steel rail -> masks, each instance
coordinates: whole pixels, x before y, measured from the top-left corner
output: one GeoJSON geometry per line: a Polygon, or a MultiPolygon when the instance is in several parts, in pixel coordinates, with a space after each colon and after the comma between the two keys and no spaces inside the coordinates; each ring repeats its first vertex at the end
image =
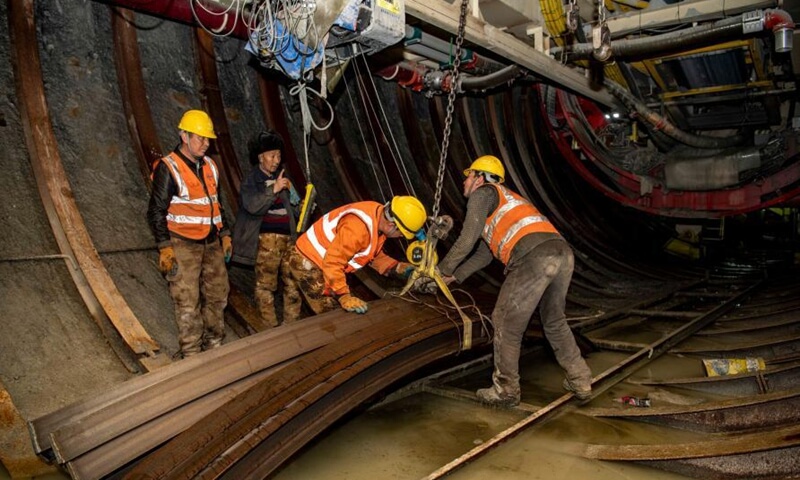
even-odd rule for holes
{"type": "Polygon", "coordinates": [[[258,372],[205,395],[176,409],[152,419],[97,447],[67,462],[65,466],[73,480],[98,480],[103,478],[174,437],[174,436],[190,427],[213,411],[265,378],[282,368],[283,364],[278,365],[258,372]]]}
{"type": "Polygon", "coordinates": [[[136,371],[127,352],[118,346],[117,334],[133,353],[145,356],[138,359],[144,369],[151,369],[146,359],[154,357],[160,348],[159,344],[149,336],[118,290],[95,248],[78,208],[59,154],[59,149],[50,120],[42,76],[34,16],[33,0],[10,0],[9,5],[9,16],[12,57],[17,85],[17,97],[21,103],[19,109],[33,171],[45,211],[61,253],[75,259],[80,268],[76,269],[67,263],[68,270],[87,308],[117,355],[129,370],[136,371]],[[109,320],[117,333],[112,332],[106,325],[109,320]]]}
{"type": "Polygon", "coordinates": [[[154,478],[192,478],[210,467],[220,473],[230,466],[234,447],[238,455],[247,453],[248,447],[252,448],[278,426],[276,420],[266,421],[285,409],[296,413],[328,393],[337,385],[351,378],[371,365],[378,358],[384,357],[431,335],[451,330],[453,326],[449,320],[434,317],[426,320],[414,318],[398,326],[397,321],[382,325],[375,325],[348,337],[346,341],[329,345],[319,350],[313,355],[299,360],[286,367],[279,376],[263,382],[182,434],[137,465],[128,475],[132,479],[137,473],[146,472],[154,478]],[[252,431],[260,425],[263,431],[252,431]],[[224,451],[226,457],[217,459],[224,451]]]}
{"type": "Polygon", "coordinates": [[[161,145],[152,121],[152,115],[147,98],[143,76],[140,52],[137,40],[137,31],[133,24],[137,15],[127,8],[109,6],[114,43],[114,61],[126,123],[131,139],[131,145],[136,155],[140,171],[148,189],[151,181],[152,166],[161,158],[161,145]]]}
{"type": "Polygon", "coordinates": [[[690,406],[680,405],[644,408],[599,408],[583,409],[581,413],[594,417],[636,420],[686,430],[710,433],[730,433],[772,428],[800,423],[800,390],[796,388],[790,390],[756,395],[748,397],[708,402],[690,406]]]}
{"type": "Polygon", "coordinates": [[[447,355],[456,353],[458,349],[458,341],[451,333],[447,332],[409,347],[377,364],[335,390],[293,419],[266,441],[261,443],[221,478],[232,480],[244,478],[266,478],[271,474],[304,445],[312,440],[331,424],[353,409],[353,405],[365,402],[381,390],[417,369],[447,355]]]}
{"type": "MultiPolygon", "coordinates": [[[[762,287],[763,280],[741,292],[722,304],[698,318],[686,324],[655,342],[648,345],[624,360],[612,366],[593,378],[592,399],[596,397],[668,351],[671,347],[680,343],[697,331],[708,325],[734,307],[740,301],[750,296],[753,292],[762,287]]],[[[449,474],[519,433],[524,429],[546,418],[564,411],[564,407],[574,398],[571,392],[560,397],[546,406],[495,436],[490,440],[476,447],[435,471],[424,479],[429,480],[435,480],[449,474]]]]}
{"type": "MultiPolygon", "coordinates": [[[[170,392],[187,383],[183,375],[205,377],[204,365],[208,364],[245,362],[240,368],[259,368],[258,358],[264,355],[265,346],[284,341],[288,337],[296,342],[295,350],[285,356],[289,357],[311,350],[380,321],[381,316],[391,316],[406,305],[388,300],[372,304],[372,314],[350,318],[345,322],[340,322],[337,312],[316,316],[297,323],[254,335],[186,359],[159,370],[132,379],[107,392],[70,405],[28,422],[36,452],[44,454],[51,446],[51,434],[74,424],[87,426],[99,422],[107,422],[113,419],[123,424],[113,427],[119,431],[126,431],[153,416],[151,412],[140,412],[141,419],[135,418],[131,410],[146,400],[149,395],[156,394],[169,404],[159,407],[166,411],[177,407],[181,403],[175,402],[170,392]]],[[[225,385],[226,379],[207,378],[213,386],[204,386],[205,390],[213,390],[214,383],[225,385]]],[[[110,432],[106,432],[106,437],[113,438],[110,432]]],[[[429,313],[420,311],[421,316],[429,313]]]]}
{"type": "MultiPolygon", "coordinates": [[[[453,350],[458,350],[458,339],[452,333],[449,324],[441,324],[437,327],[418,330],[407,336],[385,344],[378,350],[375,345],[369,345],[365,351],[366,355],[359,358],[344,370],[334,371],[330,381],[333,385],[325,389],[314,388],[308,395],[303,395],[300,402],[283,409],[269,420],[277,426],[285,426],[281,435],[271,440],[281,446],[291,437],[297,449],[313,438],[311,432],[320,431],[334,422],[343,414],[360,404],[360,398],[346,398],[340,390],[349,384],[363,388],[368,392],[377,392],[377,385],[389,385],[382,382],[400,378],[399,375],[409,371],[407,366],[385,379],[376,379],[373,373],[362,380],[361,375],[376,370],[375,365],[383,363],[398,352],[419,346],[427,346],[431,339],[432,333],[439,337],[448,337],[453,350]],[[341,402],[329,411],[324,407],[316,404],[322,401],[330,394],[335,392],[337,396],[343,397],[341,402]],[[302,424],[302,419],[314,419],[312,423],[299,428],[288,424],[300,414],[304,415],[295,424],[302,424]],[[304,437],[294,438],[295,430],[303,430],[304,437]],[[307,405],[317,405],[308,412],[305,411],[307,405]],[[379,382],[369,387],[366,382],[379,382]]],[[[270,458],[261,458],[265,451],[252,452],[256,444],[250,444],[245,448],[240,448],[232,454],[228,451],[224,459],[219,458],[206,472],[213,472],[219,474],[222,469],[230,479],[243,478],[237,472],[229,470],[234,464],[233,460],[241,460],[242,469],[248,470],[265,468],[259,465],[270,458]]],[[[287,454],[285,446],[272,453],[270,465],[270,471],[276,468],[289,457],[284,456],[276,457],[278,453],[287,454]]],[[[273,435],[278,433],[272,427],[254,436],[260,445],[266,433],[273,435]]],[[[438,350],[434,359],[446,352],[438,350]]],[[[430,359],[424,356],[422,360],[430,359]]],[[[384,369],[377,369],[386,373],[384,369]]]]}
{"type": "MultiPolygon", "coordinates": [[[[335,339],[364,328],[371,328],[408,311],[399,308],[400,304],[387,301],[373,306],[374,315],[350,319],[343,325],[336,325],[343,315],[337,311],[279,329],[252,336],[199,355],[200,360],[188,359],[175,363],[172,375],[162,374],[163,380],[155,383],[139,380],[142,388],[131,390],[125,387],[119,399],[113,397],[105,402],[91,402],[94,408],[86,407],[70,418],[69,422],[50,432],[51,445],[58,462],[64,463],[85,453],[160,415],[171,411],[199,397],[247,376],[311,350],[331,343],[335,339]],[[191,360],[189,367],[182,365],[191,360]]],[[[420,318],[429,318],[436,313],[426,308],[417,312],[420,318]]]]}
{"type": "Polygon", "coordinates": [[[705,283],[705,279],[681,283],[670,290],[660,292],[631,304],[609,311],[599,316],[571,324],[571,328],[576,331],[583,333],[603,327],[617,320],[629,312],[630,310],[644,308],[669,298],[684,290],[697,287],[705,283]]]}
{"type": "MultiPolygon", "coordinates": [[[[800,425],[793,425],[768,431],[719,437],[713,440],[708,439],[695,443],[670,444],[632,445],[586,445],[583,455],[587,458],[603,460],[631,460],[635,461],[654,460],[684,460],[688,458],[700,458],[717,457],[729,454],[736,455],[740,452],[750,451],[754,452],[800,445],[800,425]]],[[[800,466],[800,455],[795,455],[795,469],[791,472],[796,474],[800,466]]],[[[767,478],[793,478],[778,476],[781,472],[775,471],[772,476],[767,478]]],[[[760,476],[752,476],[748,478],[765,478],[760,476]]]]}
{"type": "Polygon", "coordinates": [[[658,388],[669,387],[674,387],[721,395],[757,395],[765,393],[764,384],[768,386],[767,391],[778,391],[791,389],[800,383],[800,364],[796,363],[785,365],[771,366],[762,371],[735,375],[711,377],[695,377],[653,380],[640,380],[628,379],[627,382],[645,386],[658,388]]]}

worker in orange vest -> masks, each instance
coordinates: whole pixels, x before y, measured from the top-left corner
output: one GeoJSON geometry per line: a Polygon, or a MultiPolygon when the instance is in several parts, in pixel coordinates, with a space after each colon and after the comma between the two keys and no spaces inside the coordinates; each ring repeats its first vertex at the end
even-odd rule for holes
{"type": "MultiPolygon", "coordinates": [[[[393,274],[407,279],[413,271],[413,265],[393,259],[383,252],[383,246],[386,239],[404,237],[409,240],[418,236],[423,229],[427,216],[425,208],[419,200],[411,196],[395,196],[390,202],[383,204],[372,201],[357,202],[334,209],[313,224],[296,242],[296,247],[289,255],[290,282],[295,282],[313,311],[318,314],[335,309],[338,305],[348,312],[367,313],[368,303],[351,293],[346,280],[346,275],[368,265],[383,275],[393,274]]],[[[285,320],[299,313],[299,307],[296,312],[284,311],[285,320]]]]}
{"type": "Polygon", "coordinates": [[[212,122],[206,111],[188,110],[183,116],[178,126],[181,143],[175,150],[158,161],[153,172],[153,182],[147,218],[159,249],[159,269],[168,281],[170,294],[173,300],[178,331],[179,349],[174,357],[181,358],[221,345],[224,337],[223,311],[226,305],[229,291],[228,275],[225,264],[232,252],[230,235],[222,205],[219,183],[219,168],[213,160],[205,155],[211,140],[216,138],[212,122]]]}
{"type": "Polygon", "coordinates": [[[461,282],[496,258],[505,264],[506,278],[502,285],[491,318],[494,329],[494,361],[493,386],[476,391],[477,398],[487,404],[510,407],[520,403],[519,360],[522,337],[534,311],[539,304],[544,333],[566,375],[563,385],[582,399],[591,397],[591,371],[583,358],[565,318],[566,297],[574,266],[573,251],[553,225],[527,200],[503,185],[505,170],[498,157],[488,155],[477,158],[464,173],[463,195],[469,200],[461,234],[438,267],[445,283],[461,282]],[[472,256],[468,256],[477,242],[482,239],[472,256]]]}

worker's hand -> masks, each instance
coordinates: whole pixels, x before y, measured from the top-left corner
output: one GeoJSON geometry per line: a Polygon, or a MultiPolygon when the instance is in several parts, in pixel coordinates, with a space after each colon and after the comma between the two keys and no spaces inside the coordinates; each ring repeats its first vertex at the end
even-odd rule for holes
{"type": "Polygon", "coordinates": [[[232,254],[232,242],[230,236],[225,236],[221,238],[222,246],[225,262],[226,264],[230,261],[232,254]]]}
{"type": "Polygon", "coordinates": [[[290,188],[291,184],[290,180],[283,177],[285,169],[282,169],[278,176],[273,185],[273,191],[276,195],[282,190],[290,188]]]}
{"type": "Polygon", "coordinates": [[[171,273],[175,274],[174,271],[177,267],[177,264],[175,258],[174,250],[172,246],[167,246],[160,249],[159,254],[159,271],[165,276],[171,273]]]}
{"type": "Polygon", "coordinates": [[[438,238],[443,240],[447,238],[449,232],[453,226],[453,220],[451,216],[447,215],[442,215],[434,218],[432,224],[430,228],[430,232],[431,236],[438,238]]]}
{"type": "Polygon", "coordinates": [[[404,262],[399,262],[395,268],[395,273],[400,277],[406,279],[410,277],[413,272],[415,268],[412,264],[404,262]]]}
{"type": "Polygon", "coordinates": [[[427,294],[432,295],[437,293],[438,287],[436,283],[431,277],[421,276],[416,280],[412,286],[412,290],[418,293],[427,294]]]}
{"type": "Polygon", "coordinates": [[[368,304],[359,298],[349,294],[346,294],[339,297],[338,300],[342,308],[347,311],[362,314],[367,312],[368,308],[368,304]]]}

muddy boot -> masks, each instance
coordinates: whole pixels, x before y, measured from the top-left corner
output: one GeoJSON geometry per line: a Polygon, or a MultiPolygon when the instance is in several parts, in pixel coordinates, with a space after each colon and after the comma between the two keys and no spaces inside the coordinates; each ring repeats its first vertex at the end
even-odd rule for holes
{"type": "Polygon", "coordinates": [[[203,349],[204,351],[209,350],[211,350],[218,347],[222,345],[223,339],[221,338],[207,338],[206,340],[205,338],[203,345],[203,349]]]}
{"type": "Polygon", "coordinates": [[[575,397],[580,400],[585,400],[590,398],[592,393],[591,385],[585,386],[577,386],[570,381],[569,379],[565,378],[562,383],[563,388],[568,391],[573,392],[575,397]]]}
{"type": "Polygon", "coordinates": [[[498,393],[494,387],[485,388],[477,390],[476,396],[480,402],[489,405],[502,408],[510,408],[519,405],[520,399],[514,396],[508,395],[502,395],[498,393]]]}

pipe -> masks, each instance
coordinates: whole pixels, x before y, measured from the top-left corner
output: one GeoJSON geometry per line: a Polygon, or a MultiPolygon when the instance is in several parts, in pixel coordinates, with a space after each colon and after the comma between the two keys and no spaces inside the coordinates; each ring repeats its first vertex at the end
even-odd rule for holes
{"type": "Polygon", "coordinates": [[[603,84],[609,89],[609,91],[627,105],[639,115],[639,117],[651,124],[656,131],[662,131],[669,136],[678,141],[687,145],[698,148],[723,148],[741,144],[744,140],[743,135],[737,135],[730,137],[723,138],[711,137],[706,137],[685,132],[679,129],[668,120],[659,114],[649,109],[645,104],[635,97],[622,87],[613,81],[606,79],[603,84]]]}
{"type": "Polygon", "coordinates": [[[460,78],[458,91],[477,90],[487,90],[512,81],[518,77],[526,73],[522,68],[516,65],[510,65],[503,69],[484,76],[478,77],[460,78]]]}
{"type": "Polygon", "coordinates": [[[205,8],[194,8],[194,14],[188,1],[178,1],[160,2],[136,0],[95,0],[104,3],[118,6],[187,24],[194,25],[202,24],[207,29],[217,33],[230,32],[230,36],[245,40],[250,39],[244,18],[231,19],[232,13],[225,13],[227,9],[217,2],[202,0],[205,8]]]}
{"type": "Polygon", "coordinates": [[[772,30],[775,38],[775,51],[779,53],[789,52],[792,48],[792,40],[795,24],[789,14],[783,10],[774,9],[765,11],[764,27],[772,30]]]}
{"type": "Polygon", "coordinates": [[[387,67],[375,73],[387,81],[395,81],[400,85],[408,88],[414,91],[419,92],[425,88],[425,77],[430,70],[422,65],[412,62],[403,61],[395,65],[387,67]]]}
{"type": "MultiPolygon", "coordinates": [[[[794,24],[789,13],[775,9],[766,11],[760,10],[746,13],[740,16],[727,18],[716,22],[664,34],[629,40],[619,40],[611,42],[611,55],[616,58],[641,57],[653,57],[676,51],[699,48],[705,45],[727,41],[745,35],[762,31],[765,27],[772,29],[776,39],[776,52],[790,52],[794,24]]],[[[555,48],[550,51],[560,60],[565,54],[570,61],[589,58],[594,52],[593,43],[582,43],[563,48],[555,48]]]]}
{"type": "Polygon", "coordinates": [[[691,2],[683,2],[657,7],[652,5],[647,9],[626,14],[618,15],[607,19],[607,23],[612,33],[612,38],[619,38],[632,33],[684,24],[714,20],[739,14],[756,9],[771,8],[778,6],[779,2],[775,0],[695,0],[691,2]]]}

